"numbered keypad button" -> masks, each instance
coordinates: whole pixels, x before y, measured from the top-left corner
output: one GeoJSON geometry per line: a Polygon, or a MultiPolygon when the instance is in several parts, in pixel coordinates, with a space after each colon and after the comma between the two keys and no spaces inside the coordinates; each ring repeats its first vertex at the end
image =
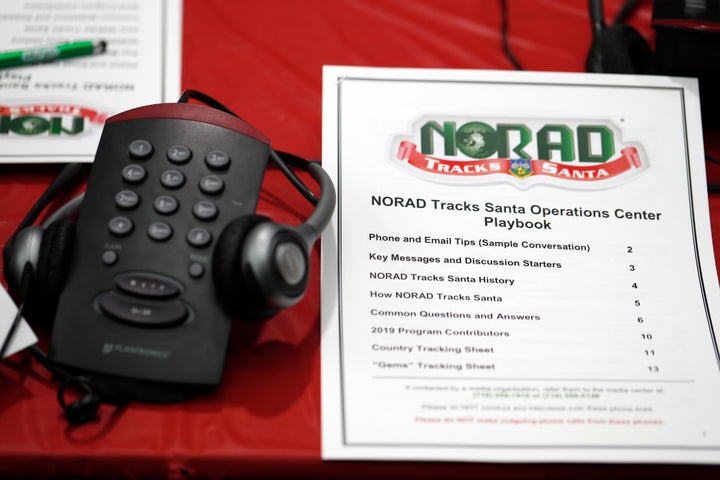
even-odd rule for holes
{"type": "Polygon", "coordinates": [[[220,193],[223,191],[225,186],[223,181],[220,177],[213,175],[209,175],[202,178],[199,183],[199,187],[202,192],[209,195],[215,195],[220,193]]]}
{"type": "Polygon", "coordinates": [[[155,199],[154,204],[154,208],[156,212],[165,215],[169,215],[175,213],[179,207],[179,203],[177,199],[169,195],[161,195],[155,199]]]}
{"type": "Polygon", "coordinates": [[[108,224],[109,231],[116,236],[125,236],[131,233],[133,229],[133,224],[131,220],[126,217],[122,216],[118,216],[111,219],[108,224]]]}
{"type": "Polygon", "coordinates": [[[164,241],[168,239],[172,236],[173,232],[172,227],[166,223],[162,222],[154,222],[148,226],[147,233],[149,238],[156,241],[164,241]]]}
{"type": "Polygon", "coordinates": [[[221,150],[215,150],[210,152],[206,155],[205,160],[207,166],[212,169],[219,170],[224,170],[228,168],[230,164],[230,156],[225,152],[221,150]]]}
{"type": "Polygon", "coordinates": [[[163,186],[170,189],[175,189],[179,188],[183,185],[185,181],[185,177],[180,171],[172,169],[173,170],[167,170],[163,172],[160,177],[160,181],[163,186]]]}
{"type": "Polygon", "coordinates": [[[133,184],[137,184],[142,182],[146,177],[146,172],[144,168],[139,165],[132,164],[124,167],[122,171],[122,178],[127,182],[133,184]]]}
{"type": "Polygon", "coordinates": [[[131,158],[138,159],[147,159],[152,155],[153,151],[153,147],[151,143],[145,140],[140,139],[132,142],[129,147],[129,154],[131,158]]]}
{"type": "Polygon", "coordinates": [[[133,209],[139,205],[140,199],[137,193],[131,190],[122,190],[116,194],[115,199],[115,203],[117,207],[122,209],[127,210],[133,209]]]}
{"type": "Polygon", "coordinates": [[[212,241],[212,236],[210,232],[203,228],[197,227],[190,230],[187,234],[186,239],[189,244],[195,247],[199,247],[200,248],[208,246],[212,241]]]}
{"type": "Polygon", "coordinates": [[[183,145],[176,145],[169,148],[167,152],[167,157],[170,162],[177,164],[184,164],[188,162],[191,158],[192,154],[191,150],[187,147],[183,145]]]}
{"type": "Polygon", "coordinates": [[[219,212],[218,207],[212,202],[205,200],[203,200],[196,203],[193,207],[193,214],[198,220],[208,221],[216,218],[219,212]]]}

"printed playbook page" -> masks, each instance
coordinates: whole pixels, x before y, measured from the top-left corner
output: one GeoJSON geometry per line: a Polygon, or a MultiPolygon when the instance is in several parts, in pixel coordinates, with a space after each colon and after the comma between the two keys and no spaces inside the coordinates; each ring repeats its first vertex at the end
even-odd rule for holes
{"type": "Polygon", "coordinates": [[[323,240],[323,457],[330,459],[401,459],[481,461],[720,462],[720,366],[717,342],[718,282],[711,242],[697,84],[691,79],[598,75],[325,67],[324,76],[324,164],[334,178],[338,193],[337,214],[323,240]]]}
{"type": "Polygon", "coordinates": [[[182,0],[114,0],[92,1],[71,0],[55,1],[14,0],[2,2],[0,9],[0,52],[24,51],[29,55],[50,46],[79,41],[105,41],[108,49],[103,53],[47,62],[0,69],[0,163],[93,162],[105,118],[129,109],[162,102],[175,102],[180,93],[182,18],[182,0]]]}

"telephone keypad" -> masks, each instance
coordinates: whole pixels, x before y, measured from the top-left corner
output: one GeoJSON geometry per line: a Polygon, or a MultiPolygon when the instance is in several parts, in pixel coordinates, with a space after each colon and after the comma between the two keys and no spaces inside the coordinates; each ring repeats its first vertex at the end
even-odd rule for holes
{"type": "MultiPolygon", "coordinates": [[[[159,178],[160,185],[167,190],[177,191],[185,187],[186,175],[179,168],[170,168],[161,171],[159,178]]],[[[192,207],[192,217],[199,221],[208,222],[218,218],[219,208],[213,201],[201,199],[195,202],[192,207]]],[[[170,217],[181,208],[180,202],[175,196],[163,194],[153,199],[153,210],[159,215],[170,217]]],[[[224,191],[225,183],[221,177],[215,174],[207,174],[198,181],[198,188],[203,195],[217,196],[224,191]]],[[[132,185],[141,185],[149,176],[148,170],[150,163],[147,168],[132,162],[122,168],[122,177],[125,182],[132,185]]],[[[165,221],[156,221],[149,224],[146,229],[147,236],[153,241],[162,242],[172,237],[174,233],[173,225],[165,221]]],[[[214,171],[221,172],[229,168],[231,160],[229,154],[222,150],[213,150],[205,155],[204,160],[206,167],[214,171]]],[[[213,242],[213,236],[207,229],[198,227],[188,229],[185,235],[188,244],[197,248],[206,248],[213,242]]],[[[141,201],[141,194],[132,189],[124,189],[115,194],[115,204],[118,209],[125,210],[135,209],[141,201]]],[[[192,150],[184,145],[174,145],[166,150],[166,160],[177,167],[187,164],[193,156],[192,150]]],[[[150,159],[156,150],[149,140],[133,140],[128,147],[129,159],[150,159]]],[[[134,228],[132,221],[123,215],[112,219],[109,224],[110,231],[116,236],[125,236],[130,234],[134,228]]],[[[190,269],[191,277],[198,278],[202,275],[196,266],[190,269]]],[[[113,265],[116,261],[108,262],[104,257],[103,262],[107,265],[113,265]]]]}
{"type": "Polygon", "coordinates": [[[140,381],[157,381],[170,388],[192,385],[212,386],[220,383],[232,317],[217,300],[215,279],[211,271],[217,241],[226,226],[236,218],[255,213],[270,150],[269,140],[248,124],[220,110],[194,104],[172,103],[135,108],[106,119],[78,217],[67,278],[56,311],[49,355],[55,362],[75,368],[140,381]],[[178,285],[181,291],[174,296],[152,296],[165,290],[164,281],[178,285]]]}

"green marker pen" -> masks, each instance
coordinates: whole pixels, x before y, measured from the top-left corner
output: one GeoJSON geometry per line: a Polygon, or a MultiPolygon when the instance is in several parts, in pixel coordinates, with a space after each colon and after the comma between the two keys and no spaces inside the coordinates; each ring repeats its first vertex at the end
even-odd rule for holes
{"type": "Polygon", "coordinates": [[[44,47],[0,53],[0,68],[5,68],[58,60],[68,58],[104,53],[107,47],[107,42],[103,41],[77,41],[48,47],[44,47]]]}

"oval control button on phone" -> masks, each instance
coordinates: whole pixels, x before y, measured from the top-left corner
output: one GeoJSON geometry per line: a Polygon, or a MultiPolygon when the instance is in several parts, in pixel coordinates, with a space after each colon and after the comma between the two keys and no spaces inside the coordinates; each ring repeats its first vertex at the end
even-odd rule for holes
{"type": "Polygon", "coordinates": [[[188,317],[188,308],[178,300],[146,301],[119,295],[113,292],[106,292],[99,297],[99,305],[102,311],[114,319],[140,326],[155,327],[170,327],[183,322],[188,317]]]}

